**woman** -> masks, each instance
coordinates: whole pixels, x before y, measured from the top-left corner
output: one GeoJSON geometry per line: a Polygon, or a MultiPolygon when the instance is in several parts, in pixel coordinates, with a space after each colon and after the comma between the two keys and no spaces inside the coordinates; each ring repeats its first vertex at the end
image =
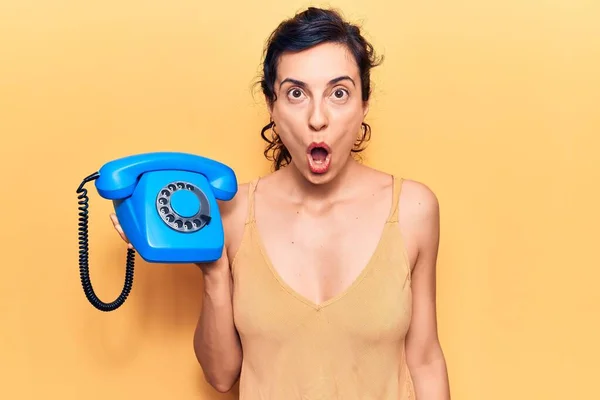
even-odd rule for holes
{"type": "MultiPolygon", "coordinates": [[[[208,382],[220,392],[229,391],[240,377],[240,399],[361,399],[395,399],[442,400],[450,398],[446,366],[436,331],[435,276],[439,229],[437,197],[423,184],[389,175],[360,164],[352,157],[368,139],[370,127],[363,122],[368,110],[371,68],[377,65],[371,46],[360,34],[359,28],[345,22],[336,12],[312,7],[280,25],[271,36],[265,55],[262,84],[272,121],[261,132],[269,143],[265,155],[273,151],[274,173],[240,186],[236,198],[220,205],[227,239],[221,260],[201,267],[204,275],[204,297],[193,346],[208,382]]],[[[115,216],[111,215],[115,228],[127,241],[115,216]]]]}

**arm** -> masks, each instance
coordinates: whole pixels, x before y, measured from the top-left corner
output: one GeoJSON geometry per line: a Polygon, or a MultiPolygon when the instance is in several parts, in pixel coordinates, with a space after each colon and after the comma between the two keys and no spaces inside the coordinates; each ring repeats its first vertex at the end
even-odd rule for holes
{"type": "Polygon", "coordinates": [[[439,240],[439,205],[436,197],[428,188],[420,184],[412,184],[410,198],[410,212],[408,227],[411,238],[417,248],[417,255],[412,277],[413,303],[413,315],[406,342],[406,351],[407,363],[414,383],[417,400],[450,400],[450,392],[448,374],[445,360],[438,337],[436,310],[436,268],[439,240]]]}
{"type": "MultiPolygon", "coordinates": [[[[232,298],[233,286],[227,249],[225,248],[221,259],[211,264],[198,264],[203,271],[204,283],[203,287],[202,310],[196,328],[194,336],[194,350],[208,383],[221,393],[229,391],[238,379],[242,362],[242,350],[238,334],[234,324],[232,298]]],[[[225,231],[229,233],[230,222],[233,204],[220,203],[220,207],[225,231]]]]}

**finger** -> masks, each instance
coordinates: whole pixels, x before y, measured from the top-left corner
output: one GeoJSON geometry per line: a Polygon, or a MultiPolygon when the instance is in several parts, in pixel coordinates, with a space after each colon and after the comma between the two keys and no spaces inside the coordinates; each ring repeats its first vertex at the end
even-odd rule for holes
{"type": "Polygon", "coordinates": [[[119,225],[121,224],[117,224],[116,226],[115,224],[115,228],[119,234],[122,239],[127,243],[128,247],[128,248],[133,249],[133,245],[130,243],[121,226],[119,225]]]}
{"type": "Polygon", "coordinates": [[[128,239],[124,233],[124,232],[115,214],[113,213],[114,214],[110,214],[110,217],[115,229],[121,237],[125,242],[129,242],[128,239]]]}
{"type": "Polygon", "coordinates": [[[115,213],[111,213],[109,216],[113,225],[116,227],[118,225],[120,225],[119,221],[115,213]]]}
{"type": "Polygon", "coordinates": [[[123,230],[120,224],[116,223],[118,224],[114,225],[114,226],[117,231],[121,236],[125,240],[127,240],[123,230]]]}

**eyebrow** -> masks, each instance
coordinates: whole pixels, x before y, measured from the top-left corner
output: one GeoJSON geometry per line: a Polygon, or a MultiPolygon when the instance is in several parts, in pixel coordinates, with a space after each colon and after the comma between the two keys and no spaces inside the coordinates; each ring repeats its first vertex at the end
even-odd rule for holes
{"type": "MultiPolygon", "coordinates": [[[[304,82],[296,79],[290,78],[286,78],[279,84],[280,88],[282,87],[284,83],[288,82],[304,88],[308,85],[304,82]]],[[[355,84],[354,80],[350,77],[346,75],[343,75],[330,80],[327,85],[332,85],[344,80],[349,80],[355,87],[355,84]]]]}

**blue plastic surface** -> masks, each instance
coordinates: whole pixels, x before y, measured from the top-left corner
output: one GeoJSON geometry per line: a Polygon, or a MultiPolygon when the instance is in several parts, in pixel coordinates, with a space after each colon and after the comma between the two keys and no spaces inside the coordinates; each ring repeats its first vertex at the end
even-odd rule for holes
{"type": "MultiPolygon", "coordinates": [[[[124,232],[138,253],[145,261],[153,263],[199,263],[216,261],[221,257],[224,245],[224,232],[217,199],[226,201],[232,199],[237,191],[237,180],[235,174],[231,168],[221,163],[204,157],[183,153],[162,152],[135,155],[112,161],[104,165],[99,171],[99,177],[96,181],[96,188],[102,197],[113,200],[115,211],[124,232]],[[186,182],[195,186],[207,197],[209,210],[211,219],[205,226],[195,232],[180,232],[170,227],[162,220],[157,207],[157,197],[161,190],[173,182],[186,182]]],[[[185,191],[179,192],[175,191],[171,200],[172,209],[186,217],[194,215],[200,208],[199,200],[190,192],[185,191]]]]}
{"type": "Polygon", "coordinates": [[[201,206],[200,201],[192,192],[188,191],[178,191],[171,195],[171,206],[176,213],[186,218],[190,218],[201,210],[201,206]]]}
{"type": "Polygon", "coordinates": [[[231,200],[237,191],[237,180],[234,172],[229,166],[214,160],[197,155],[178,152],[155,152],[134,155],[125,157],[108,162],[99,170],[100,176],[95,183],[98,193],[104,198],[113,200],[128,197],[133,193],[140,175],[146,172],[164,170],[197,172],[204,174],[212,187],[213,193],[216,198],[223,201],[231,200]]]}

